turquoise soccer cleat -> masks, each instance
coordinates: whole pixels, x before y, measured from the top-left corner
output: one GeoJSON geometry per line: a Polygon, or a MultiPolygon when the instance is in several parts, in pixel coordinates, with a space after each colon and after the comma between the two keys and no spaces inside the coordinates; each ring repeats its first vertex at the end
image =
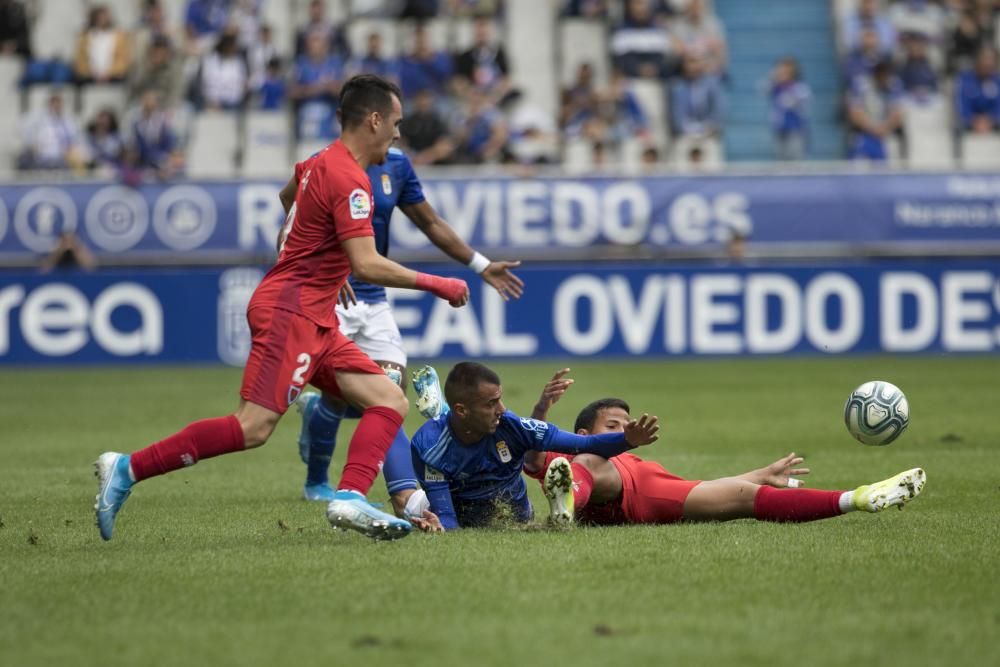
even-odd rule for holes
{"type": "Polygon", "coordinates": [[[115,519],[122,506],[129,496],[134,483],[128,475],[130,456],[114,452],[106,452],[99,457],[95,463],[95,474],[98,479],[99,487],[95,505],[96,517],[101,536],[105,541],[112,540],[115,519]]]}
{"type": "Polygon", "coordinates": [[[550,510],[549,521],[550,525],[557,527],[568,527],[574,523],[575,504],[573,492],[573,475],[570,462],[565,457],[558,457],[553,460],[546,471],[543,482],[543,491],[549,503],[550,510]]]}
{"type": "Polygon", "coordinates": [[[334,498],[329,504],[326,512],[329,523],[335,528],[348,529],[356,531],[377,540],[392,540],[404,538],[412,531],[412,525],[408,522],[378,509],[369,503],[363,495],[355,491],[339,490],[334,494],[334,498]]]}
{"type": "Polygon", "coordinates": [[[902,510],[902,506],[920,494],[926,482],[926,475],[923,469],[915,468],[896,475],[888,479],[868,485],[859,487],[854,491],[853,503],[857,510],[875,513],[889,507],[896,506],[902,510]]]}
{"type": "Polygon", "coordinates": [[[305,500],[312,501],[322,501],[329,502],[335,499],[335,490],[327,483],[319,484],[305,484],[303,491],[303,496],[305,500]]]}
{"type": "Polygon", "coordinates": [[[321,399],[321,394],[314,392],[304,392],[295,399],[296,408],[299,412],[301,416],[301,425],[298,440],[299,451],[302,462],[308,465],[309,461],[309,452],[311,444],[311,438],[309,429],[309,425],[313,414],[321,399]]]}
{"type": "Polygon", "coordinates": [[[411,374],[416,397],[415,405],[422,416],[426,419],[434,419],[451,411],[444,397],[436,370],[431,366],[425,365],[411,374]]]}

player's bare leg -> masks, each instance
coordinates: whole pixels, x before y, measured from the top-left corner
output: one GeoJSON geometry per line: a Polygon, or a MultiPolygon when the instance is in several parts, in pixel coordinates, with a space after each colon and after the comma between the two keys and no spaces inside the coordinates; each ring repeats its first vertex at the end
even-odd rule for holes
{"type": "Polygon", "coordinates": [[[616,466],[607,459],[594,454],[581,454],[574,457],[572,463],[584,467],[590,474],[593,480],[593,486],[590,496],[589,502],[595,504],[601,504],[614,501],[621,497],[623,486],[621,476],[616,466]]]}
{"type": "Polygon", "coordinates": [[[761,486],[748,481],[734,478],[724,478],[716,480],[702,482],[693,488],[684,502],[683,515],[686,520],[705,521],[723,521],[732,519],[754,517],[754,499],[761,486]]]}
{"type": "Polygon", "coordinates": [[[408,402],[400,387],[383,374],[341,372],[336,375],[336,382],[343,398],[363,411],[361,420],[351,440],[343,473],[336,493],[327,510],[327,518],[334,527],[352,529],[377,539],[394,539],[407,536],[412,527],[409,523],[379,510],[367,503],[365,496],[378,473],[384,457],[400,427],[408,409],[408,402]]]}

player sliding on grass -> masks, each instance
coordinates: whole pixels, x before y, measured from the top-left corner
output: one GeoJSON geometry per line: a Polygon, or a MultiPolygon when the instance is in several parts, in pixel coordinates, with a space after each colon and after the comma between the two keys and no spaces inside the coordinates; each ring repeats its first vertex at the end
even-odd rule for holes
{"type": "MultiPolygon", "coordinates": [[[[505,299],[521,297],[524,283],[511,272],[520,262],[491,261],[469,247],[437,213],[425,199],[422,187],[407,156],[400,150],[391,148],[383,164],[372,164],[366,169],[374,198],[373,226],[376,248],[380,255],[387,256],[389,248],[389,226],[394,209],[398,206],[428,238],[436,246],[452,258],[472,268],[505,299]]],[[[403,349],[401,335],[388,304],[385,288],[351,276],[343,298],[336,308],[341,332],[384,369],[386,375],[405,390],[407,355],[403,349]]],[[[357,412],[329,393],[305,392],[296,401],[302,416],[302,424],[298,440],[300,455],[308,470],[302,496],[307,500],[330,501],[335,493],[328,482],[328,470],[335,447],[340,421],[346,417],[357,418],[357,412]]],[[[403,515],[408,500],[414,506],[424,500],[423,492],[419,490],[412,466],[409,439],[401,427],[384,460],[383,473],[393,506],[397,514],[403,515]]],[[[281,199],[287,213],[293,204],[298,182],[315,157],[296,164],[294,176],[281,192],[281,199]]]]}
{"type": "MultiPolygon", "coordinates": [[[[919,468],[853,491],[826,491],[796,488],[801,482],[792,476],[808,474],[809,469],[796,467],[804,460],[793,453],[764,468],[738,476],[706,481],[685,480],[667,471],[660,465],[626,452],[610,458],[581,453],[570,460],[555,453],[530,450],[525,453],[524,468],[529,475],[543,479],[543,489],[550,504],[550,521],[561,526],[575,521],[596,524],[661,523],[749,518],[774,521],[801,522],[833,517],[854,510],[876,512],[891,506],[900,506],[919,494],[925,482],[925,473],[919,468]]],[[[601,435],[622,432],[631,419],[628,404],[619,399],[603,399],[584,407],[573,426],[578,435],[601,435]]],[[[574,381],[564,378],[569,369],[563,369],[547,383],[532,414],[533,419],[544,420],[550,408],[574,381]]],[[[433,377],[433,369],[423,369],[415,375],[415,386],[422,377],[417,405],[422,413],[434,414],[436,410],[448,410],[440,398],[440,389],[427,379],[433,377]]],[[[436,511],[432,498],[431,511],[436,511]]],[[[453,487],[458,480],[449,480],[453,487]]]]}
{"type": "Polygon", "coordinates": [[[253,343],[242,380],[240,406],[234,415],[195,422],[176,434],[129,455],[106,451],[95,463],[99,486],[96,509],[101,538],[111,540],[115,518],[136,482],[191,465],[202,459],[264,445],[280,418],[309,382],[364,410],[350,445],[338,490],[326,511],[333,526],[350,528],[383,540],[408,535],[412,524],[372,507],[364,498],[379,471],[379,467],[409,408],[401,388],[339,331],[333,305],[350,272],[369,283],[430,291],[456,307],[466,304],[469,292],[464,281],[414,272],[379,255],[373,241],[371,188],[364,168],[384,161],[391,144],[398,138],[402,96],[396,86],[370,74],[350,78],[340,93],[341,138],[322,152],[303,173],[284,227],[284,242],[277,261],[258,286],[247,308],[253,343]]]}
{"type": "MultiPolygon", "coordinates": [[[[526,453],[533,450],[576,454],[586,452],[612,457],[638,446],[650,444],[658,438],[658,419],[644,414],[640,419],[627,421],[618,432],[586,436],[567,433],[546,422],[519,417],[504,406],[499,376],[484,365],[472,362],[462,362],[453,367],[446,380],[444,392],[451,406],[450,411],[424,424],[413,437],[412,444],[415,471],[427,495],[431,512],[428,523],[415,520],[422,529],[441,527],[445,529],[487,525],[499,514],[524,523],[534,516],[521,470],[526,453]]],[[[426,367],[414,375],[415,389],[424,400],[435,389],[440,392],[433,369],[426,367]]]]}

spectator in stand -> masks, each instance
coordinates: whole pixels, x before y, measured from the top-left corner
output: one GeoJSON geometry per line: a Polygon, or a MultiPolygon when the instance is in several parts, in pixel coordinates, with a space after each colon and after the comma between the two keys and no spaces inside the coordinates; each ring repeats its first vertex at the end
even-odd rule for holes
{"type": "Polygon", "coordinates": [[[883,50],[881,46],[877,32],[869,28],[861,30],[858,46],[849,53],[845,60],[844,67],[844,77],[845,85],[849,88],[855,78],[870,75],[876,65],[891,55],[891,53],[883,50]]]}
{"type": "Polygon", "coordinates": [[[582,124],[597,114],[598,99],[597,92],[594,82],[594,72],[592,64],[588,62],[583,62],[578,66],[576,78],[573,84],[562,92],[562,102],[560,112],[560,125],[570,134],[579,134],[582,124]]]}
{"type": "Polygon", "coordinates": [[[23,151],[19,158],[19,167],[23,169],[81,169],[84,165],[82,147],[83,143],[80,131],[75,120],[65,114],[63,96],[60,91],[49,96],[46,108],[26,118],[22,126],[22,141],[23,151]]]}
{"type": "Polygon", "coordinates": [[[492,22],[489,18],[481,17],[474,21],[474,44],[470,49],[458,55],[455,61],[455,72],[460,81],[487,94],[494,103],[499,104],[511,92],[510,81],[508,77],[508,62],[502,45],[495,41],[492,30],[492,22]]]}
{"type": "MultiPolygon", "coordinates": [[[[240,51],[246,53],[255,43],[259,42],[263,24],[260,17],[261,6],[264,0],[231,0],[231,7],[227,21],[227,25],[234,26],[237,33],[237,40],[240,51]]],[[[267,59],[264,63],[265,67],[267,59]]]]}
{"type": "Polygon", "coordinates": [[[460,17],[497,17],[501,12],[503,5],[503,0],[445,0],[449,15],[460,17]]]}
{"type": "Polygon", "coordinates": [[[346,58],[350,52],[344,31],[326,19],[325,12],[325,0],[312,0],[309,4],[309,19],[305,26],[299,30],[296,36],[296,57],[306,55],[308,38],[314,34],[318,34],[326,41],[328,53],[336,55],[342,58],[346,58]]]}
{"type": "Polygon", "coordinates": [[[454,72],[454,65],[451,56],[446,52],[433,50],[426,28],[422,24],[417,24],[413,34],[414,44],[413,51],[399,60],[399,76],[403,94],[406,99],[423,90],[429,90],[440,100],[447,94],[454,72]]]}
{"type": "Polygon", "coordinates": [[[244,103],[248,88],[248,76],[246,64],[238,49],[236,30],[226,30],[220,35],[216,48],[202,59],[200,78],[200,103],[203,108],[217,110],[236,110],[244,103]]]}
{"type": "Polygon", "coordinates": [[[859,0],[856,12],[847,19],[844,29],[845,50],[849,52],[859,48],[862,30],[873,29],[878,37],[880,51],[884,53],[892,53],[896,46],[896,31],[888,17],[882,11],[878,0],[859,0]]]}
{"type": "Polygon", "coordinates": [[[347,77],[363,73],[374,74],[398,84],[399,80],[399,70],[397,62],[393,59],[387,58],[383,53],[383,42],[382,35],[377,32],[371,32],[367,39],[367,49],[364,55],[354,57],[348,62],[347,71],[347,77]]]}
{"type": "Polygon", "coordinates": [[[506,124],[502,115],[493,104],[487,93],[474,87],[469,90],[467,99],[468,112],[457,134],[458,146],[456,153],[456,160],[462,163],[480,164],[500,161],[509,135],[506,124]]]}
{"type": "Polygon", "coordinates": [[[888,16],[897,34],[901,36],[906,33],[923,35],[929,43],[937,47],[943,43],[946,29],[949,25],[948,16],[945,10],[933,0],[898,0],[889,7],[888,16]]]}
{"type": "Polygon", "coordinates": [[[178,38],[177,32],[169,26],[160,0],[147,0],[139,22],[139,27],[133,32],[133,43],[134,51],[137,56],[135,65],[141,67],[145,55],[149,53],[150,48],[156,40],[166,40],[170,45],[175,46],[182,43],[178,38]]]}
{"type": "Polygon", "coordinates": [[[26,12],[23,3],[18,0],[0,0],[0,54],[7,55],[18,55],[26,59],[31,59],[30,31],[26,12]]]}
{"type": "Polygon", "coordinates": [[[629,77],[654,78],[666,78],[675,74],[682,51],[668,30],[665,16],[658,16],[654,11],[650,0],[628,0],[625,6],[623,22],[614,32],[611,39],[611,51],[616,69],[620,69],[629,77]]]}
{"type": "Polygon", "coordinates": [[[320,32],[313,32],[307,38],[306,53],[299,57],[296,62],[289,94],[296,106],[298,134],[300,139],[333,139],[340,135],[335,115],[339,91],[344,78],[344,64],[341,58],[329,52],[329,42],[325,35],[320,32]]]}
{"type": "Polygon", "coordinates": [[[609,15],[609,0],[567,0],[563,12],[563,16],[578,17],[593,19],[606,20],[609,15]]]}
{"type": "Polygon", "coordinates": [[[951,36],[951,43],[949,55],[949,72],[960,72],[973,66],[977,54],[982,48],[990,43],[992,31],[992,23],[988,26],[982,25],[978,19],[978,14],[969,7],[959,14],[957,24],[951,36]]]}
{"type": "Polygon", "coordinates": [[[798,61],[790,57],[779,60],[772,72],[769,92],[772,130],[774,137],[776,158],[780,161],[795,161],[802,160],[806,153],[808,133],[808,111],[811,94],[808,84],[802,81],[798,61]]]}
{"type": "Polygon", "coordinates": [[[598,92],[598,114],[604,121],[608,131],[607,138],[616,145],[629,138],[647,139],[649,135],[648,123],[641,106],[630,85],[630,80],[619,70],[613,70],[607,89],[598,92]]]}
{"type": "Polygon", "coordinates": [[[288,88],[284,73],[283,65],[280,58],[274,57],[267,65],[263,79],[257,89],[257,105],[260,110],[279,111],[285,107],[288,95],[288,88]]]}
{"type": "Polygon", "coordinates": [[[997,70],[997,53],[992,47],[982,47],[977,55],[974,68],[959,74],[956,89],[957,107],[961,130],[976,133],[990,133],[1000,129],[1000,75],[997,70]]]}
{"type": "Polygon", "coordinates": [[[905,54],[899,71],[899,75],[904,91],[913,99],[920,102],[928,101],[938,90],[937,74],[928,57],[928,37],[922,33],[901,33],[901,42],[905,54]]]}
{"type": "Polygon", "coordinates": [[[95,5],[90,9],[87,27],[77,39],[74,73],[80,83],[103,83],[124,81],[132,64],[131,48],[129,38],[126,32],[115,28],[110,11],[105,5],[95,5]]]}
{"type": "Polygon", "coordinates": [[[62,230],[53,248],[40,263],[39,268],[42,273],[49,273],[55,270],[64,271],[72,271],[78,269],[85,271],[93,271],[97,266],[97,261],[91,252],[79,238],[74,231],[62,230]]]}
{"type": "Polygon", "coordinates": [[[189,0],[186,10],[184,22],[185,32],[192,52],[200,55],[209,52],[217,42],[218,37],[226,27],[232,2],[228,0],[189,0]]]}
{"type": "Polygon", "coordinates": [[[403,0],[403,4],[399,12],[398,17],[402,19],[410,19],[424,20],[436,17],[441,6],[439,0],[403,0]]]}
{"type": "Polygon", "coordinates": [[[706,71],[704,59],[697,55],[685,56],[683,67],[683,76],[672,85],[669,103],[672,133],[677,137],[702,138],[720,136],[722,129],[725,100],[721,82],[718,76],[706,71]]]}
{"type": "Polygon", "coordinates": [[[180,102],[183,94],[182,69],[169,40],[164,36],[158,35],[153,40],[144,59],[140,59],[138,66],[134,69],[128,85],[128,99],[131,104],[137,103],[144,92],[150,89],[158,91],[165,107],[172,108],[180,102]]]}
{"type": "Polygon", "coordinates": [[[150,172],[161,180],[166,180],[177,174],[183,168],[183,156],[179,149],[177,137],[173,129],[169,115],[161,107],[159,93],[153,89],[144,93],[139,107],[132,111],[126,136],[127,151],[130,165],[144,172],[150,172]]]}
{"type": "Polygon", "coordinates": [[[903,120],[902,102],[903,90],[890,60],[886,59],[875,66],[871,75],[855,78],[848,99],[848,117],[852,130],[852,135],[849,148],[849,158],[856,160],[885,161],[889,154],[887,140],[901,132],[903,120]]]}
{"type": "Polygon", "coordinates": [[[120,133],[118,119],[113,109],[101,109],[87,128],[87,150],[88,156],[87,163],[89,168],[96,171],[102,176],[109,177],[116,175],[121,168],[124,155],[124,144],[120,133]]]}
{"type": "Polygon", "coordinates": [[[272,26],[265,24],[260,24],[258,38],[250,43],[246,50],[246,58],[248,67],[250,88],[256,90],[262,86],[267,74],[267,68],[274,59],[280,57],[273,42],[272,26]]]}
{"type": "Polygon", "coordinates": [[[455,149],[455,143],[450,136],[446,123],[434,106],[434,94],[429,90],[420,90],[413,96],[413,109],[405,116],[400,128],[402,142],[409,154],[411,161],[416,165],[430,165],[447,163],[455,149]]]}
{"type": "Polygon", "coordinates": [[[726,71],[728,60],[728,53],[725,35],[721,24],[715,15],[705,7],[704,0],[690,0],[681,16],[674,20],[672,32],[678,45],[678,50],[684,54],[696,54],[704,58],[706,71],[721,75],[726,71]]]}

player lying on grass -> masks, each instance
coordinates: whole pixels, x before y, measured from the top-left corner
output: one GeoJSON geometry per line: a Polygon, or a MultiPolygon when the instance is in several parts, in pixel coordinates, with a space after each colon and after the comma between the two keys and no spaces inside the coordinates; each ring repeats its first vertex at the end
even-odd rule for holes
{"type": "MultiPolygon", "coordinates": [[[[374,198],[373,226],[376,249],[381,256],[388,256],[392,215],[397,206],[431,242],[450,257],[469,266],[505,300],[522,296],[523,282],[511,272],[520,262],[490,261],[465,243],[425,199],[422,186],[406,154],[392,147],[383,164],[370,164],[366,170],[374,198]]],[[[390,308],[384,287],[366,282],[352,275],[336,308],[340,331],[385,371],[386,375],[405,390],[407,356],[403,348],[401,335],[390,308]]],[[[361,414],[329,393],[305,392],[295,401],[303,418],[298,440],[300,455],[307,468],[303,495],[306,500],[331,501],[335,492],[329,483],[328,471],[341,421],[345,418],[357,418],[361,414]]],[[[403,515],[408,500],[418,504],[422,499],[412,468],[409,439],[401,427],[387,453],[382,470],[396,515],[403,515]]],[[[296,164],[293,176],[280,193],[286,216],[294,203],[296,190],[302,175],[318,156],[314,156],[296,164]]]]}
{"type": "MultiPolygon", "coordinates": [[[[567,459],[557,453],[529,450],[524,455],[524,469],[529,475],[543,479],[543,489],[550,503],[550,519],[557,524],[568,524],[574,521],[596,524],[669,523],[684,520],[724,520],[742,518],[789,522],[803,522],[835,516],[854,510],[876,512],[890,506],[900,506],[919,494],[926,480],[922,469],[909,470],[885,481],[847,491],[826,491],[796,488],[801,482],[792,476],[808,474],[808,468],[797,468],[804,460],[793,453],[764,468],[736,476],[707,481],[685,480],[667,471],[663,466],[626,452],[609,458],[586,453],[567,459]]],[[[573,429],[580,435],[601,435],[621,432],[631,420],[628,404],[618,398],[593,402],[582,410],[573,429]]],[[[418,392],[417,406],[425,416],[448,412],[431,368],[419,370],[414,377],[418,392]]],[[[542,423],[550,408],[574,381],[564,378],[569,369],[563,369],[547,383],[531,417],[542,423]]],[[[466,480],[448,478],[452,490],[466,480]]],[[[415,457],[421,450],[414,445],[415,457]]]]}
{"type": "Polygon", "coordinates": [[[246,313],[253,340],[240,391],[241,401],[235,414],[195,422],[173,435],[129,455],[113,452],[102,453],[95,465],[99,483],[95,512],[102,539],[112,538],[115,519],[135,483],[217,456],[264,445],[280,419],[308,383],[336,394],[364,412],[352,439],[337,492],[327,508],[327,518],[333,526],[353,529],[375,538],[392,539],[408,535],[412,524],[370,506],[365,497],[408,410],[408,401],[399,386],[338,329],[333,303],[350,273],[373,284],[427,290],[458,308],[467,302],[468,290],[464,281],[417,273],[379,255],[373,239],[371,187],[364,169],[370,164],[384,162],[391,144],[398,138],[402,115],[401,94],[398,87],[370,74],[352,77],[341,90],[339,112],[343,135],[315,158],[300,179],[284,227],[284,241],[277,260],[253,294],[246,313]]]}
{"type": "MultiPolygon", "coordinates": [[[[658,439],[658,419],[644,414],[637,420],[628,420],[617,432],[598,435],[578,435],[564,432],[546,422],[520,417],[507,410],[503,402],[500,378],[489,367],[473,362],[462,362],[452,368],[445,382],[444,393],[451,407],[449,412],[427,422],[415,434],[411,442],[415,474],[426,492],[430,510],[430,524],[415,520],[422,529],[437,527],[434,514],[444,529],[489,525],[497,516],[507,516],[518,522],[531,521],[533,514],[521,470],[528,451],[557,452],[568,454],[592,453],[609,458],[658,439]]],[[[414,376],[415,389],[425,398],[429,387],[439,388],[432,369],[426,368],[414,376]]]]}

